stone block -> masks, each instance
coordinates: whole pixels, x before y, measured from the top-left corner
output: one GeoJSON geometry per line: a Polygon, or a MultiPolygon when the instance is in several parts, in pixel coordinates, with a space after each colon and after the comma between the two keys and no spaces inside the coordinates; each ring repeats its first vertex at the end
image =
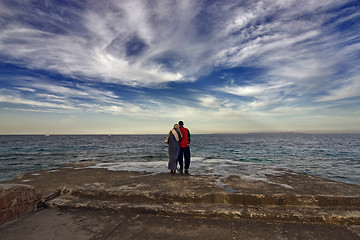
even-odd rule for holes
{"type": "Polygon", "coordinates": [[[0,184],[0,224],[10,221],[30,212],[36,209],[37,197],[36,191],[33,187],[29,185],[19,184],[0,184]]]}

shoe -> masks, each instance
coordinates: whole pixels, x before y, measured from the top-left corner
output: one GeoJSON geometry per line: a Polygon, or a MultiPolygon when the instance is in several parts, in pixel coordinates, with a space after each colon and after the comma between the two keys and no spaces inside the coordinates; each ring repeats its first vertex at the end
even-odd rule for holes
{"type": "Polygon", "coordinates": [[[178,169],[177,171],[182,174],[183,172],[183,170],[182,169],[178,169]]]}
{"type": "Polygon", "coordinates": [[[185,173],[185,174],[189,174],[189,172],[186,168],[185,173]]]}
{"type": "Polygon", "coordinates": [[[171,174],[175,174],[177,172],[175,170],[171,170],[170,172],[171,174]]]}

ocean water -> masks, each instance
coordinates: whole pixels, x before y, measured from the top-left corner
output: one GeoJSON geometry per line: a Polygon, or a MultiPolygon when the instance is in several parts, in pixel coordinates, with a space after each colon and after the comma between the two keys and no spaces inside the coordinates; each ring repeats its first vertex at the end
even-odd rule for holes
{"type": "MultiPolygon", "coordinates": [[[[266,174],[280,174],[285,171],[289,170],[338,181],[360,185],[360,134],[240,134],[228,135],[224,134],[204,135],[192,134],[191,150],[192,158],[190,169],[191,174],[238,175],[245,178],[263,179],[266,174]]],[[[96,167],[103,167],[112,170],[145,171],[151,173],[167,172],[167,146],[163,141],[167,135],[162,135],[59,135],[49,136],[33,135],[0,136],[0,181],[6,181],[25,173],[40,170],[54,169],[68,163],[83,161],[92,161],[98,163],[96,167]]]]}

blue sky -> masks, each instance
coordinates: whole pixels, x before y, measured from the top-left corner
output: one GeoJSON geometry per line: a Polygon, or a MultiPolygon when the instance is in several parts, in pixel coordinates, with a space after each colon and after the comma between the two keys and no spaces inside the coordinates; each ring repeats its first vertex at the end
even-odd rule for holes
{"type": "Polygon", "coordinates": [[[49,0],[39,1],[1,0],[0,5],[0,134],[133,134],[166,133],[177,120],[183,120],[192,133],[236,133],[259,132],[339,132],[360,133],[360,3],[356,0],[277,0],[201,1],[185,0],[179,1],[163,0],[55,1],[49,0]]]}

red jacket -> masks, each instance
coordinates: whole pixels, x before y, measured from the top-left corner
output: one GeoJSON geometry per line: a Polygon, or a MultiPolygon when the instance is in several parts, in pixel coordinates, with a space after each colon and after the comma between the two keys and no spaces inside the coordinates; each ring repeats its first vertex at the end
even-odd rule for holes
{"type": "Polygon", "coordinates": [[[181,126],[180,129],[182,136],[182,140],[180,142],[180,148],[184,148],[189,146],[191,138],[190,140],[190,133],[188,129],[184,127],[181,126]]]}

